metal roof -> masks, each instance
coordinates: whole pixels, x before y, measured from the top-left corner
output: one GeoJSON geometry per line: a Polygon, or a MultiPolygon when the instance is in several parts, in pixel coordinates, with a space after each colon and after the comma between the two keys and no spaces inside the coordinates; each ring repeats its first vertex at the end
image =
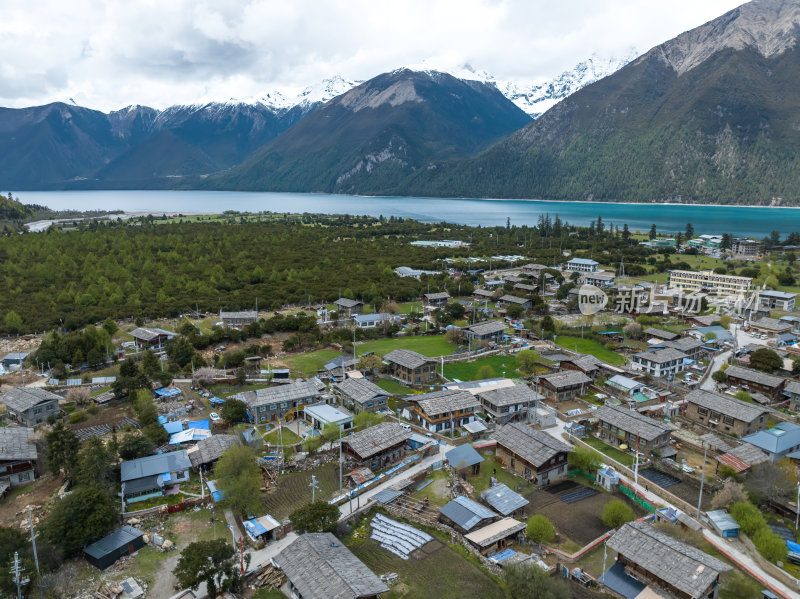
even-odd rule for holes
{"type": "Polygon", "coordinates": [[[488,335],[505,331],[506,327],[505,323],[497,320],[490,321],[486,321],[477,323],[463,328],[464,331],[468,331],[476,335],[482,336],[483,335],[488,335]]]}
{"type": "Polygon", "coordinates": [[[480,494],[481,499],[487,503],[495,510],[505,517],[529,504],[529,501],[519,494],[512,490],[504,484],[499,484],[484,491],[480,494]]]}
{"type": "Polygon", "coordinates": [[[591,265],[599,265],[599,262],[592,260],[594,259],[578,258],[571,258],[567,263],[568,265],[572,263],[576,264],[591,265]]]}
{"type": "Polygon", "coordinates": [[[442,300],[449,299],[452,297],[446,292],[437,292],[433,293],[424,293],[424,297],[429,300],[442,300]]]}
{"type": "Polygon", "coordinates": [[[308,405],[304,408],[305,416],[310,415],[324,424],[345,424],[353,420],[353,415],[343,409],[340,409],[325,403],[308,405]]]}
{"type": "Polygon", "coordinates": [[[793,450],[800,445],[800,426],[794,423],[788,422],[780,422],[771,428],[753,433],[742,438],[743,442],[748,443],[770,453],[781,454],[793,450]]]}
{"type": "Polygon", "coordinates": [[[192,465],[185,449],[180,451],[170,452],[121,462],[121,481],[124,482],[140,478],[187,469],[192,465]]]}
{"type": "Polygon", "coordinates": [[[529,299],[507,294],[502,296],[498,301],[505,303],[510,303],[522,305],[532,301],[529,299]]]}
{"type": "Polygon", "coordinates": [[[464,496],[458,496],[441,508],[440,513],[464,530],[469,531],[482,521],[486,519],[496,518],[498,516],[494,512],[478,503],[464,496]]]}
{"type": "Polygon", "coordinates": [[[146,341],[150,341],[160,336],[164,335],[170,337],[176,336],[176,333],[157,328],[138,327],[130,333],[135,339],[146,341]]]}
{"type": "Polygon", "coordinates": [[[7,427],[0,427],[0,461],[25,460],[35,460],[38,458],[37,449],[31,438],[35,432],[33,428],[5,426],[7,427]]]}
{"type": "Polygon", "coordinates": [[[785,390],[794,395],[800,395],[800,382],[796,381],[791,381],[786,385],[785,390]]]}
{"type": "MultiPolygon", "coordinates": [[[[746,423],[752,422],[768,411],[763,408],[731,397],[708,391],[698,389],[692,391],[686,395],[687,402],[715,411],[746,423]]],[[[735,367],[728,367],[729,370],[735,367]]]]}
{"type": "Polygon", "coordinates": [[[359,305],[363,305],[363,302],[347,298],[338,298],[334,303],[334,304],[344,308],[351,308],[355,307],[359,305]]]}
{"type": "Polygon", "coordinates": [[[56,394],[37,387],[17,387],[0,396],[0,403],[4,403],[7,407],[18,413],[26,411],[34,406],[47,401],[58,401],[64,398],[56,394]]]}
{"type": "Polygon", "coordinates": [[[591,383],[591,378],[582,372],[574,370],[566,370],[558,372],[542,375],[539,378],[540,381],[545,381],[550,385],[556,389],[578,385],[582,384],[591,383]]]}
{"type": "Polygon", "coordinates": [[[85,547],[83,551],[90,556],[96,559],[99,559],[121,548],[126,546],[131,542],[145,534],[143,532],[131,526],[127,525],[121,528],[116,530],[99,540],[85,547]]]}
{"type": "Polygon", "coordinates": [[[507,517],[490,524],[466,535],[465,538],[469,541],[480,547],[485,547],[490,546],[500,540],[518,533],[526,528],[526,524],[509,517],[507,517]]]}
{"type": "Polygon", "coordinates": [[[688,357],[686,354],[671,347],[653,350],[636,353],[633,356],[653,363],[660,364],[676,360],[681,360],[688,357]]]}
{"type": "Polygon", "coordinates": [[[630,433],[639,434],[641,438],[647,441],[655,440],[662,435],[676,429],[673,425],[658,421],[643,415],[636,411],[631,409],[617,406],[605,405],[596,410],[595,416],[602,422],[606,422],[626,432],[630,433]]]}
{"type": "Polygon", "coordinates": [[[706,515],[716,528],[723,531],[725,530],[740,529],[739,525],[730,514],[723,510],[713,510],[707,512],[706,515]]]}
{"type": "Polygon", "coordinates": [[[256,319],[258,315],[257,311],[231,311],[230,312],[222,311],[220,313],[220,318],[224,320],[227,319],[256,319]]]}
{"type": "Polygon", "coordinates": [[[726,455],[732,456],[744,462],[750,466],[754,466],[769,460],[769,457],[759,448],[748,443],[745,443],[740,446],[728,452],[726,455]]]}
{"type": "Polygon", "coordinates": [[[673,332],[660,329],[653,327],[648,327],[642,332],[648,336],[655,337],[669,341],[671,341],[679,338],[681,336],[678,334],[673,332]]]}
{"type": "Polygon", "coordinates": [[[342,443],[347,446],[363,460],[404,442],[411,436],[411,432],[405,429],[398,422],[383,422],[343,438],[342,443]]]}
{"type": "Polygon", "coordinates": [[[655,578],[663,581],[690,596],[700,596],[712,585],[721,573],[731,570],[730,566],[696,548],[676,540],[654,529],[652,525],[646,522],[625,523],[607,542],[608,546],[636,564],[655,578]]]}
{"type": "Polygon", "coordinates": [[[454,469],[459,470],[481,463],[485,460],[470,444],[465,444],[456,447],[445,454],[447,460],[454,469]]]}
{"type": "Polygon", "coordinates": [[[538,468],[560,453],[565,452],[571,452],[572,448],[564,442],[560,441],[544,431],[534,429],[523,423],[511,423],[499,428],[493,435],[498,444],[504,447],[532,465],[538,468]]]}
{"type": "Polygon", "coordinates": [[[389,592],[389,588],[338,539],[330,533],[307,533],[302,535],[277,555],[272,560],[284,573],[304,599],[356,599],[360,597],[378,595],[389,592]]]}

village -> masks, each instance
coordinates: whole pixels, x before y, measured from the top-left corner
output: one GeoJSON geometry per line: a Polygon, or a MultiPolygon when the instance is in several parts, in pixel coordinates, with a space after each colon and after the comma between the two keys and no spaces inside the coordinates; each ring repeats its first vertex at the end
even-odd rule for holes
{"type": "MultiPolygon", "coordinates": [[[[698,270],[672,270],[661,280],[641,279],[582,255],[550,266],[525,262],[525,256],[494,256],[497,265],[444,266],[450,279],[470,281],[465,295],[431,288],[414,301],[373,304],[344,295],[327,304],[187,314],[171,319],[106,320],[92,329],[107,332],[107,346],[91,368],[55,363],[57,338],[40,335],[5,338],[0,395],[0,525],[16,531],[29,558],[13,567],[41,574],[25,595],[123,599],[213,597],[218,590],[232,597],[507,597],[514,572],[526,567],[562,583],[571,597],[678,598],[799,597],[800,569],[798,464],[800,460],[800,313],[793,293],[754,286],[753,277],[719,271],[720,252],[758,267],[758,242],[702,235],[692,240],[698,270]],[[115,511],[101,535],[56,556],[36,553],[56,554],[48,523],[62,503],[82,492],[86,466],[103,451],[108,465],[99,476],[115,511]],[[221,553],[203,557],[188,588],[183,564],[201,544],[221,553]],[[336,339],[321,347],[308,339],[324,332],[336,339]],[[243,472],[257,472],[255,488],[243,472]]],[[[393,276],[421,279],[439,273],[400,265],[393,276]]],[[[468,242],[437,240],[431,248],[468,242]]],[[[648,248],[671,241],[650,239],[648,248]]]]}

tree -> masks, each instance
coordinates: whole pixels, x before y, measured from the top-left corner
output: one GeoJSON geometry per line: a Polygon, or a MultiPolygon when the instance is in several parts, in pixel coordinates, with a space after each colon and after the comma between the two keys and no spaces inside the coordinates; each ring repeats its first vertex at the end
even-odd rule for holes
{"type": "Polygon", "coordinates": [[[625,523],[635,519],[635,514],[632,508],[626,503],[621,500],[615,499],[607,503],[604,507],[601,517],[603,523],[612,528],[617,528],[621,526],[625,523]]]}
{"type": "Polygon", "coordinates": [[[793,359],[792,365],[792,369],[791,371],[794,376],[800,375],[800,359],[793,359]]]}
{"type": "Polygon", "coordinates": [[[789,499],[794,496],[798,482],[796,470],[791,460],[786,457],[776,463],[764,462],[753,467],[745,483],[746,488],[752,497],[760,502],[778,502],[789,499]]]}
{"type": "Polygon", "coordinates": [[[752,539],[758,550],[767,560],[771,562],[784,561],[788,552],[788,548],[784,539],[775,533],[772,529],[767,526],[762,526],[754,535],[752,539]]]}
{"type": "Polygon", "coordinates": [[[221,416],[227,423],[234,424],[245,421],[247,417],[247,404],[239,399],[228,398],[220,411],[221,416]]]}
{"type": "Polygon", "coordinates": [[[248,446],[233,446],[223,453],[214,468],[214,476],[229,508],[240,515],[245,515],[260,511],[262,504],[260,490],[262,479],[261,471],[257,464],[255,451],[248,446]]]}
{"type": "Polygon", "coordinates": [[[454,327],[447,330],[445,336],[446,341],[452,344],[457,345],[459,344],[461,337],[461,333],[460,329],[454,327]]]}
{"type": "Polygon", "coordinates": [[[734,396],[737,399],[749,403],[754,403],[751,395],[748,391],[744,390],[738,390],[734,396]]]}
{"type": "Polygon", "coordinates": [[[340,425],[334,423],[326,424],[320,432],[320,435],[324,442],[328,443],[332,443],[338,440],[341,434],[342,434],[340,425]]]}
{"type": "Polygon", "coordinates": [[[476,374],[477,378],[480,380],[493,378],[495,375],[494,369],[488,364],[483,364],[485,365],[480,366],[476,374]]]}
{"type": "Polygon", "coordinates": [[[70,555],[78,552],[86,545],[106,534],[119,520],[116,501],[112,500],[103,489],[97,487],[77,486],[70,495],[58,500],[41,528],[41,532],[45,539],[62,550],[65,554],[70,555]]]}
{"type": "Polygon", "coordinates": [[[110,335],[108,336],[113,336],[119,329],[115,322],[109,317],[103,322],[102,328],[110,335]]]}
{"type": "Polygon", "coordinates": [[[732,322],[731,316],[727,315],[721,315],[719,319],[720,325],[726,329],[730,329],[731,320],[732,322]]]}
{"type": "Polygon", "coordinates": [[[728,233],[723,233],[720,245],[720,249],[724,251],[732,249],[732,236],[728,233]]]}
{"type": "Polygon", "coordinates": [[[141,372],[151,378],[153,378],[159,375],[161,369],[159,360],[153,352],[149,349],[144,352],[140,366],[141,372]]]}
{"type": "Polygon", "coordinates": [[[302,445],[303,451],[309,454],[312,454],[320,448],[322,444],[322,439],[318,436],[307,436],[303,441],[302,445]]]}
{"type": "Polygon", "coordinates": [[[354,416],[354,425],[357,429],[362,430],[378,424],[385,420],[385,416],[379,413],[362,411],[354,416]]]}
{"type": "Polygon", "coordinates": [[[522,306],[517,304],[511,304],[506,309],[506,313],[509,318],[516,319],[520,318],[525,312],[522,306]]]}
{"type": "Polygon", "coordinates": [[[78,455],[80,448],[80,441],[73,431],[67,429],[62,421],[58,421],[50,432],[46,434],[47,454],[48,462],[51,468],[57,471],[63,471],[65,475],[70,476],[77,462],[78,455]]]}
{"type": "Polygon", "coordinates": [[[381,370],[383,367],[383,362],[379,355],[373,354],[369,354],[359,358],[358,365],[357,365],[360,370],[373,371],[376,369],[381,370]]]}
{"type": "Polygon", "coordinates": [[[107,488],[111,477],[111,469],[112,457],[101,439],[95,436],[89,438],[79,455],[78,465],[75,471],[75,481],[78,485],[91,486],[96,486],[102,488],[107,488]]]}
{"type": "Polygon", "coordinates": [[[503,568],[503,579],[508,590],[509,596],[515,599],[568,599],[572,596],[569,587],[561,580],[550,576],[549,573],[536,566],[528,566],[520,564],[513,564],[503,568]]]}
{"type": "Polygon", "coordinates": [[[733,480],[727,480],[721,490],[715,494],[712,500],[712,508],[717,509],[729,509],[734,503],[747,501],[747,495],[744,486],[740,483],[733,480]]]}
{"type": "Polygon", "coordinates": [[[5,329],[10,332],[17,333],[21,330],[23,326],[23,322],[21,318],[15,311],[11,310],[6,313],[4,320],[5,329]]]}
{"type": "Polygon", "coordinates": [[[522,350],[517,355],[518,370],[526,375],[531,375],[535,373],[537,364],[540,358],[539,354],[533,350],[522,350]]]}
{"type": "Polygon", "coordinates": [[[754,368],[763,372],[770,373],[777,369],[782,367],[783,362],[779,355],[774,351],[766,348],[760,348],[750,354],[750,365],[754,368]]]}
{"type": "Polygon", "coordinates": [[[675,237],[675,248],[678,249],[680,248],[683,242],[683,238],[682,233],[678,232],[675,237]]]}
{"type": "Polygon", "coordinates": [[[707,333],[706,334],[704,338],[706,342],[707,340],[708,342],[713,341],[717,339],[717,336],[715,332],[711,331],[707,333]]]}
{"type": "Polygon", "coordinates": [[[202,582],[206,583],[208,597],[216,597],[218,589],[236,586],[240,575],[233,547],[224,539],[215,539],[208,541],[198,541],[190,543],[182,552],[178,562],[173,572],[181,587],[196,590],[202,582]]]}
{"type": "Polygon", "coordinates": [[[133,396],[137,390],[149,387],[149,382],[144,374],[139,369],[138,365],[130,358],[126,358],[120,366],[120,373],[116,380],[112,385],[112,390],[116,398],[129,396],[133,396]]]}
{"type": "Polygon", "coordinates": [[[753,535],[756,531],[764,525],[764,517],[756,506],[746,501],[741,501],[733,504],[730,508],[730,515],[734,518],[741,528],[742,532],[749,536],[753,535]]]}
{"type": "Polygon", "coordinates": [[[528,518],[526,532],[528,538],[533,541],[540,544],[551,542],[555,535],[554,526],[548,518],[541,514],[536,514],[528,518]]]}
{"type": "Polygon", "coordinates": [[[317,502],[308,504],[294,511],[289,517],[295,531],[300,534],[308,532],[333,532],[337,526],[339,515],[339,510],[337,506],[330,504],[326,501],[315,501],[317,502]]]}
{"type": "Polygon", "coordinates": [[[594,474],[603,463],[596,452],[590,449],[582,447],[577,447],[574,452],[569,453],[568,458],[569,465],[582,470],[590,474],[594,474]]]}
{"type": "Polygon", "coordinates": [[[654,240],[657,236],[656,224],[652,224],[651,228],[648,235],[650,240],[654,240]]]}
{"type": "Polygon", "coordinates": [[[623,328],[623,332],[626,337],[636,340],[637,339],[641,339],[643,335],[643,328],[641,324],[635,322],[627,324],[623,328]]]}
{"type": "Polygon", "coordinates": [[[118,453],[121,459],[126,461],[148,456],[152,454],[155,449],[153,442],[146,436],[135,434],[128,434],[123,439],[119,447],[118,453]]]}
{"type": "Polygon", "coordinates": [[[726,382],[727,376],[724,370],[718,370],[711,375],[713,380],[717,383],[722,384],[726,382]]]}
{"type": "Polygon", "coordinates": [[[686,227],[685,236],[687,241],[692,239],[694,236],[694,228],[692,224],[693,223],[687,223],[686,227]]]}

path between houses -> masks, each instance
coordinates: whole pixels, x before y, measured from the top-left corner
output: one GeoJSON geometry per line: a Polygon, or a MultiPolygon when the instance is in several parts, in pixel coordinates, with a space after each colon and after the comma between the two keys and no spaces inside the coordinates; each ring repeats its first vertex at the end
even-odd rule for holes
{"type": "Polygon", "coordinates": [[[453,447],[446,444],[438,445],[439,452],[429,456],[396,476],[391,478],[361,494],[357,500],[347,501],[340,506],[340,521],[348,517],[354,512],[358,511],[358,506],[364,506],[370,499],[373,496],[380,491],[388,488],[402,481],[406,481],[423,471],[427,469],[436,462],[444,460],[445,453],[453,447]]]}

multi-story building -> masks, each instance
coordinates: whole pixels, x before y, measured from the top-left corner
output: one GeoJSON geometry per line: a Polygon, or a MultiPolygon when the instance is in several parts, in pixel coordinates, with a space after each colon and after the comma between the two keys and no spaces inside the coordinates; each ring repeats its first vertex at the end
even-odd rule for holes
{"type": "Polygon", "coordinates": [[[596,416],[599,421],[599,428],[598,435],[601,439],[614,446],[626,445],[631,449],[636,449],[638,438],[638,449],[641,453],[648,454],[669,444],[670,434],[675,428],[671,425],[645,416],[634,410],[624,407],[607,405],[597,409],[596,416]]]}
{"type": "Polygon", "coordinates": [[[668,277],[668,287],[697,291],[704,290],[714,292],[720,295],[733,295],[746,294],[752,288],[752,278],[730,275],[715,274],[712,270],[698,271],[670,270],[668,277]]]}
{"type": "Polygon", "coordinates": [[[385,355],[383,359],[388,368],[388,374],[403,383],[414,385],[424,385],[429,383],[437,378],[436,369],[436,361],[411,350],[400,349],[396,349],[385,355]]]}
{"type": "Polygon", "coordinates": [[[757,404],[744,402],[732,397],[698,389],[690,392],[687,396],[683,415],[687,419],[728,434],[740,437],[762,430],[767,427],[767,420],[768,410],[757,404]]]}
{"type": "Polygon", "coordinates": [[[779,401],[782,397],[784,386],[786,381],[783,377],[777,376],[762,372],[744,368],[737,366],[731,366],[725,370],[726,378],[726,382],[730,385],[739,386],[749,391],[761,393],[769,397],[773,401],[779,401]]]}
{"type": "Polygon", "coordinates": [[[784,311],[793,311],[795,308],[796,294],[792,293],[770,290],[764,290],[758,292],[758,301],[760,306],[769,309],[776,309],[784,311]]]}
{"type": "Polygon", "coordinates": [[[0,403],[6,406],[7,415],[10,419],[23,426],[32,427],[46,421],[49,416],[54,417],[60,413],[59,402],[62,398],[58,395],[37,387],[17,387],[0,396],[0,403]]]}
{"type": "Polygon", "coordinates": [[[565,264],[567,270],[585,272],[595,272],[598,270],[599,262],[591,259],[579,258],[573,258],[565,264]]]}
{"type": "Polygon", "coordinates": [[[564,371],[542,375],[538,378],[537,385],[537,390],[547,399],[553,401],[564,401],[572,399],[585,393],[592,381],[590,377],[578,370],[564,370],[564,371]]]}
{"type": "Polygon", "coordinates": [[[240,330],[256,321],[258,317],[258,312],[254,310],[252,311],[220,311],[220,319],[223,323],[224,327],[228,329],[235,329],[240,330]]]}
{"type": "Polygon", "coordinates": [[[387,407],[388,403],[388,399],[391,395],[373,383],[363,378],[349,378],[333,385],[333,389],[341,398],[344,405],[352,410],[357,414],[363,412],[376,412],[387,407]]]}
{"type": "Polygon", "coordinates": [[[567,476],[568,468],[568,454],[573,450],[570,446],[544,431],[534,429],[528,425],[520,423],[511,423],[502,427],[495,432],[494,437],[496,441],[496,457],[514,472],[519,475],[540,484],[547,484],[567,476]]]}
{"type": "Polygon", "coordinates": [[[415,403],[415,411],[420,425],[431,432],[449,431],[474,421],[474,413],[480,406],[479,400],[469,392],[460,390],[444,390],[430,393],[412,396],[408,398],[415,403]]]}
{"type": "Polygon", "coordinates": [[[735,238],[732,240],[731,249],[732,253],[743,257],[752,258],[758,256],[761,243],[754,240],[743,238],[735,238]]]}
{"type": "Polygon", "coordinates": [[[658,378],[672,378],[678,373],[684,371],[685,360],[689,357],[682,352],[670,347],[666,348],[646,351],[635,354],[631,357],[631,368],[634,370],[645,372],[658,378]]]}
{"type": "Polygon", "coordinates": [[[17,427],[5,426],[0,428],[0,498],[9,487],[14,487],[34,480],[38,461],[38,454],[36,445],[34,441],[34,429],[25,427],[17,427]]]}
{"type": "Polygon", "coordinates": [[[251,420],[257,424],[283,419],[287,413],[309,404],[315,403],[319,401],[325,389],[325,385],[317,379],[312,379],[307,381],[298,381],[274,387],[243,392],[236,394],[233,398],[246,402],[251,420]]]}
{"type": "Polygon", "coordinates": [[[542,397],[526,385],[522,384],[509,387],[504,387],[476,393],[480,401],[483,411],[495,422],[499,424],[505,424],[513,420],[525,421],[529,410],[535,410],[542,397]]]}

